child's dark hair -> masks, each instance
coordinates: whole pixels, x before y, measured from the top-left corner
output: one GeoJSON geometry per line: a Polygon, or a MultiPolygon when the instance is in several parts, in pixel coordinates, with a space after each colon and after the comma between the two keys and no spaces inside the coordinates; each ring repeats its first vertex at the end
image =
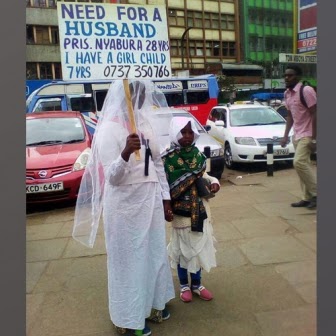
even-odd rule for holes
{"type": "Polygon", "coordinates": [[[297,65],[293,64],[295,65],[289,65],[285,68],[288,69],[294,70],[297,76],[302,76],[303,73],[301,68],[297,65]]]}

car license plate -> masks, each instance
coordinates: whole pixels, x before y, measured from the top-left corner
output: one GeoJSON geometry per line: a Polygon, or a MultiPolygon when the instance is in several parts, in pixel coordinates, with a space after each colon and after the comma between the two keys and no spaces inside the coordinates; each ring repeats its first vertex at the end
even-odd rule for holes
{"type": "Polygon", "coordinates": [[[273,155],[276,156],[288,155],[289,153],[289,148],[283,148],[281,149],[275,149],[273,155]]]}
{"type": "Polygon", "coordinates": [[[55,183],[49,183],[30,185],[26,185],[26,193],[38,193],[47,192],[60,191],[64,189],[63,184],[63,182],[57,182],[55,183]]]}

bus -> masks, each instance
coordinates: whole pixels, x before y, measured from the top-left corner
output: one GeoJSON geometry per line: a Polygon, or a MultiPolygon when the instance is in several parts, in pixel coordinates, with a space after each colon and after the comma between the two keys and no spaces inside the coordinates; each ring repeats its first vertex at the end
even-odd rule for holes
{"type": "Polygon", "coordinates": [[[218,105],[218,99],[219,89],[216,76],[212,75],[199,75],[201,76],[175,78],[167,80],[166,79],[160,80],[154,80],[155,86],[164,93],[169,107],[180,108],[186,110],[195,116],[202,125],[205,125],[212,107],[218,105]]]}
{"type": "MultiPolygon", "coordinates": [[[[237,100],[246,100],[248,96],[264,88],[264,69],[262,66],[251,64],[235,64],[219,62],[209,62],[205,64],[206,74],[213,74],[218,76],[222,75],[229,79],[231,84],[234,89],[233,97],[237,100]]],[[[232,98],[232,92],[227,92],[228,97],[219,97],[222,98],[232,98]]],[[[231,87],[230,91],[233,89],[231,87]]]]}
{"type": "MultiPolygon", "coordinates": [[[[65,81],[61,80],[52,82],[42,86],[30,94],[26,101],[26,113],[45,111],[79,111],[82,113],[89,130],[91,134],[93,134],[108,90],[112,80],[76,81],[65,81]]],[[[202,75],[202,76],[161,79],[157,79],[153,80],[156,88],[163,92],[166,98],[168,105],[173,108],[182,108],[188,111],[196,117],[202,125],[206,125],[206,122],[211,109],[218,104],[218,97],[219,89],[216,76],[212,75],[202,75]]]]}

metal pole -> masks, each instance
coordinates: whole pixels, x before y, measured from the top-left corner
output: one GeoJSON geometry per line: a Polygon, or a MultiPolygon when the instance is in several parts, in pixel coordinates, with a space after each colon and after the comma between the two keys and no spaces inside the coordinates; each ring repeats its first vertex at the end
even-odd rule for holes
{"type": "Polygon", "coordinates": [[[206,163],[206,172],[210,172],[211,170],[211,150],[210,146],[205,146],[204,149],[204,154],[207,158],[206,163]]]}
{"type": "Polygon", "coordinates": [[[193,28],[194,27],[188,27],[184,32],[182,35],[181,40],[181,49],[182,65],[182,70],[184,70],[184,41],[185,37],[189,30],[193,28]]]}
{"type": "Polygon", "coordinates": [[[274,160],[273,151],[273,144],[271,143],[272,144],[267,144],[267,176],[273,176],[274,167],[273,166],[273,158],[274,160]]]}

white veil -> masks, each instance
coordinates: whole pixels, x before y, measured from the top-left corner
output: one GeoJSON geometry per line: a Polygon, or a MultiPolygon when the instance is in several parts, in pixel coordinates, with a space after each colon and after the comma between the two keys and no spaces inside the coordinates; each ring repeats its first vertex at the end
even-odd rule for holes
{"type": "Polygon", "coordinates": [[[192,119],[193,118],[180,116],[181,117],[176,117],[172,119],[169,128],[170,141],[175,144],[175,145],[180,146],[178,141],[183,137],[180,131],[190,122],[191,123],[191,127],[194,133],[194,136],[193,145],[199,137],[200,135],[194,120],[192,119]]]}
{"type": "MultiPolygon", "coordinates": [[[[103,206],[103,200],[105,180],[103,167],[101,162],[100,155],[110,150],[108,142],[102,141],[106,135],[106,131],[104,134],[104,126],[109,123],[114,122],[120,124],[120,129],[124,129],[131,133],[129,114],[127,107],[124,88],[122,80],[117,80],[112,83],[106,96],[100,117],[98,121],[92,144],[91,154],[84,172],[79,191],[76,205],[73,231],[72,235],[74,239],[89,247],[93,247],[98,228],[103,206]]],[[[149,80],[128,80],[129,85],[137,130],[149,127],[152,134],[155,140],[152,144],[158,146],[161,152],[166,144],[162,133],[162,127],[157,127],[158,119],[156,113],[162,107],[167,107],[166,99],[163,93],[154,88],[154,84],[149,80]]],[[[166,109],[169,115],[169,109],[166,109]]]]}

